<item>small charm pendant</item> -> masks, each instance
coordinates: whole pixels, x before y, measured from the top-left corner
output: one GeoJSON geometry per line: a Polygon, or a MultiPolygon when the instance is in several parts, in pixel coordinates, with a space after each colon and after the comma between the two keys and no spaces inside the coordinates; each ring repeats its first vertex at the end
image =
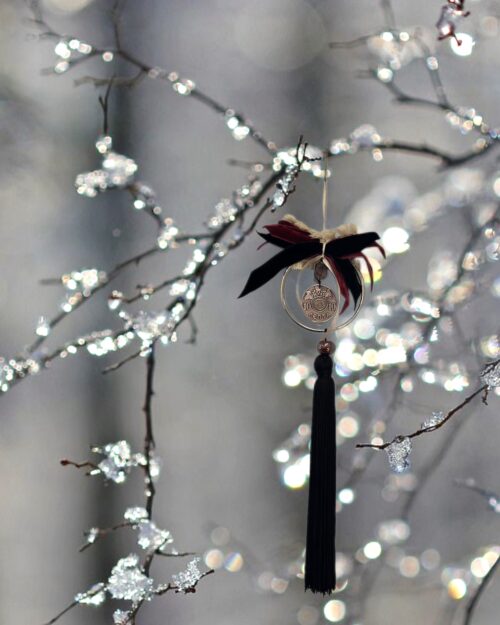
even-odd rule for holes
{"type": "Polygon", "coordinates": [[[316,323],[322,323],[330,320],[336,315],[338,308],[338,301],[333,291],[328,287],[318,284],[316,284],[306,289],[302,298],[302,308],[305,315],[308,319],[316,323]]]}
{"type": "Polygon", "coordinates": [[[318,283],[319,283],[327,277],[328,273],[328,269],[326,265],[325,265],[323,261],[320,261],[315,264],[314,271],[314,276],[318,283]]]}

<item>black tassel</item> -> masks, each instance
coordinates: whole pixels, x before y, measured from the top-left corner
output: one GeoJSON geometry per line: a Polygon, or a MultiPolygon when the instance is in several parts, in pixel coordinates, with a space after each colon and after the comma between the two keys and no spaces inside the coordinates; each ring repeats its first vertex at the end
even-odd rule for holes
{"type": "Polygon", "coordinates": [[[333,344],[327,340],[319,343],[320,353],[313,364],[318,375],[314,388],[310,460],[309,498],[308,509],[307,536],[305,572],[305,588],[318,593],[331,594],[336,586],[335,559],[336,469],[336,433],[335,388],[332,377],[333,363],[330,354],[333,350],[333,344]]]}

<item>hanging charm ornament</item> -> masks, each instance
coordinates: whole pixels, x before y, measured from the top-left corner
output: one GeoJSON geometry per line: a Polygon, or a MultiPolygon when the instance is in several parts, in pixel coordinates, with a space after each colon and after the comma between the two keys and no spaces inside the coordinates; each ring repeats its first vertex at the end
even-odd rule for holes
{"type": "Polygon", "coordinates": [[[364,252],[367,248],[376,248],[386,257],[376,232],[358,234],[355,225],[349,224],[326,230],[326,166],[323,199],[323,230],[316,231],[291,215],[286,215],[278,224],[265,226],[267,233],[259,233],[265,242],[280,248],[280,252],[252,272],[240,298],[261,287],[284,269],[281,285],[281,301],[286,312],[296,324],[309,331],[323,333],[324,337],[318,344],[318,355],[313,366],[317,374],[313,395],[308,511],[305,570],[305,588],[315,592],[329,594],[334,591],[336,583],[335,566],[336,456],[335,385],[332,377],[334,345],[327,337],[328,333],[346,326],[358,315],[364,298],[364,283],[357,260],[365,261],[372,289],[374,280],[373,268],[364,252]],[[313,269],[315,282],[301,294],[297,287],[296,292],[299,308],[305,320],[300,319],[288,304],[286,286],[290,274],[313,269]],[[338,284],[338,293],[321,283],[331,274],[338,284]],[[340,318],[350,305],[352,296],[353,310],[347,321],[340,318]]]}
{"type": "Polygon", "coordinates": [[[337,299],[332,290],[328,287],[317,284],[307,288],[302,298],[302,309],[307,318],[314,322],[319,323],[331,320],[335,315],[338,308],[337,299]]]}

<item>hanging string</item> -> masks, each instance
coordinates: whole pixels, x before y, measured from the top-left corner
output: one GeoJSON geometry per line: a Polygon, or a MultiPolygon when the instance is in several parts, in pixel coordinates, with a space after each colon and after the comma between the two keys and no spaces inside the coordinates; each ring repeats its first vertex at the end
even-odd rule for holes
{"type": "MultiPolygon", "coordinates": [[[[328,163],[326,150],[323,155],[323,162],[324,166],[323,177],[323,183],[322,206],[322,215],[323,221],[322,230],[325,231],[327,224],[328,198],[328,163]]],[[[324,260],[325,256],[326,241],[324,241],[322,251],[322,260],[324,260]]]]}

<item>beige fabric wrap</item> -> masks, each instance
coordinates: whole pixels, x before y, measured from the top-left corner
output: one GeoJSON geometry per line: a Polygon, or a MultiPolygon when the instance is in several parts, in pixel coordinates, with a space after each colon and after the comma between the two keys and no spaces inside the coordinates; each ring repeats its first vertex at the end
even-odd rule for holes
{"type": "MultiPolygon", "coordinates": [[[[357,234],[357,227],[353,224],[342,224],[336,228],[323,230],[321,231],[311,228],[290,214],[288,214],[283,217],[283,221],[287,221],[304,231],[308,233],[314,238],[319,240],[324,245],[335,239],[357,234]]],[[[319,255],[291,265],[293,270],[302,270],[308,268],[312,268],[324,255],[319,255]]]]}

